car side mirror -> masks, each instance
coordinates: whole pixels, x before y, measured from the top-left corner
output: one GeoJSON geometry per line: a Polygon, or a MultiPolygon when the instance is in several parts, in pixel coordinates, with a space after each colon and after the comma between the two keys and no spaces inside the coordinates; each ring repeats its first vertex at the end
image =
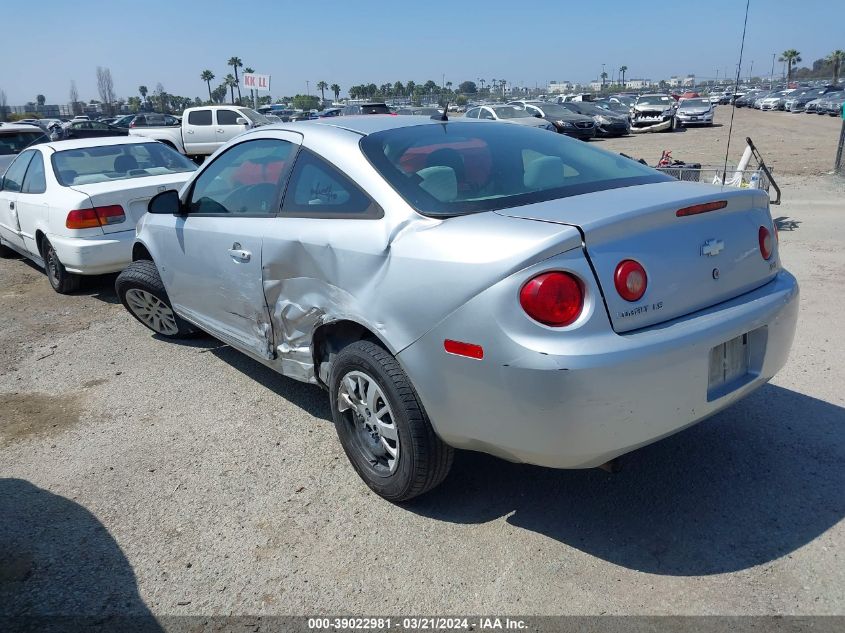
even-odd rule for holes
{"type": "Polygon", "coordinates": [[[236,124],[239,125],[248,125],[248,123],[249,123],[247,119],[242,117],[238,117],[237,119],[236,117],[236,124]]]}
{"type": "Polygon", "coordinates": [[[177,190],[166,190],[154,196],[148,204],[147,211],[151,214],[177,215],[181,213],[182,207],[177,190]]]}

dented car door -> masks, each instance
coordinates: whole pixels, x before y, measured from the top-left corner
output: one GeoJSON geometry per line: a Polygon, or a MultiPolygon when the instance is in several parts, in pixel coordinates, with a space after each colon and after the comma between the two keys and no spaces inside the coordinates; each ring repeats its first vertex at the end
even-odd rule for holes
{"type": "Polygon", "coordinates": [[[278,228],[278,215],[283,187],[299,146],[299,134],[279,132],[278,137],[249,140],[233,145],[207,165],[184,196],[185,214],[178,216],[166,216],[163,223],[155,219],[157,238],[164,246],[158,256],[163,282],[173,300],[174,308],[182,315],[223,340],[263,358],[272,358],[272,330],[262,284],[262,238],[278,228]]]}

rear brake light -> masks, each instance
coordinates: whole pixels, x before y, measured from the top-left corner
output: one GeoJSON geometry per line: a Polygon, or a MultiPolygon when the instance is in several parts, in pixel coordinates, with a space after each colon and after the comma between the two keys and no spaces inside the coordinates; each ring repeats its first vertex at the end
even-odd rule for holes
{"type": "Polygon", "coordinates": [[[719,201],[704,203],[683,208],[676,211],[676,217],[682,217],[695,215],[721,209],[727,206],[727,200],[719,201]]]}
{"type": "Polygon", "coordinates": [[[633,260],[624,260],[618,264],[614,276],[614,281],[617,291],[622,298],[630,302],[638,301],[645,293],[647,286],[647,276],[643,267],[637,262],[633,260]]]}
{"type": "Polygon", "coordinates": [[[480,360],[483,358],[483,348],[479,345],[447,339],[444,342],[444,349],[448,353],[480,360]]]}
{"type": "Polygon", "coordinates": [[[125,214],[123,208],[119,205],[108,205],[110,206],[97,207],[90,209],[73,210],[69,212],[66,221],[66,227],[69,229],[80,229],[95,228],[108,225],[117,224],[125,221],[125,214]]]}
{"type": "Polygon", "coordinates": [[[768,260],[772,255],[773,247],[771,234],[767,228],[761,225],[758,231],[758,241],[761,254],[764,260],[768,260]]]}
{"type": "Polygon", "coordinates": [[[536,321],[552,327],[563,327],[572,324],[580,315],[583,309],[584,303],[582,285],[572,274],[561,272],[549,272],[538,275],[526,283],[520,291],[520,304],[527,314],[536,321]]]}

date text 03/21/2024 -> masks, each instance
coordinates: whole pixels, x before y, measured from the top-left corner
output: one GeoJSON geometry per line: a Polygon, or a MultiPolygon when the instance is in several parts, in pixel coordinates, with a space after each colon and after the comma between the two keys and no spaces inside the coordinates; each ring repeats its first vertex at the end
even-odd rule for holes
{"type": "Polygon", "coordinates": [[[351,618],[308,618],[308,628],[314,630],[328,629],[335,630],[386,630],[393,629],[413,631],[440,630],[521,630],[527,628],[525,620],[496,617],[483,617],[478,619],[437,617],[409,617],[403,618],[361,617],[351,618]]]}

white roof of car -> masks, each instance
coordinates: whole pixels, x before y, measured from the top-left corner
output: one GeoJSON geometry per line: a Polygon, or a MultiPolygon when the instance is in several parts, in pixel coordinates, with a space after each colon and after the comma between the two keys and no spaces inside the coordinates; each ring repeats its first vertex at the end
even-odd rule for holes
{"type": "Polygon", "coordinates": [[[7,131],[38,131],[43,133],[42,129],[36,125],[32,124],[4,123],[0,127],[0,133],[7,131]]]}
{"type": "Polygon", "coordinates": [[[96,137],[81,139],[61,140],[42,144],[41,146],[49,147],[55,151],[61,151],[71,149],[77,149],[115,145],[147,143],[158,142],[146,137],[130,136],[118,136],[114,137],[96,137]]]}

